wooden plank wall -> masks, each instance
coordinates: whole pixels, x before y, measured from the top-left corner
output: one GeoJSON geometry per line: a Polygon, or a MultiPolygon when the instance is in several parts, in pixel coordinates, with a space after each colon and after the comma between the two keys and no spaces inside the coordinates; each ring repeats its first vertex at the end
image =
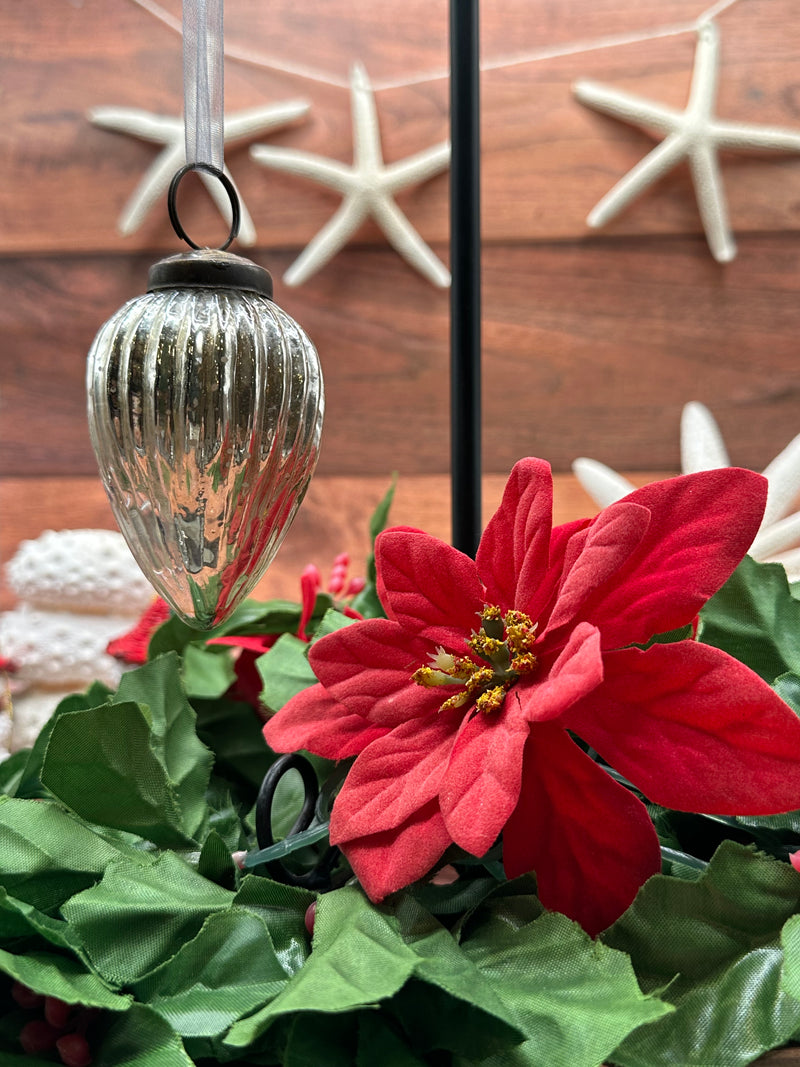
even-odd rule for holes
{"type": "MultiPolygon", "coordinates": [[[[682,108],[686,100],[696,43],[691,32],[587,50],[590,42],[690,23],[703,9],[703,0],[486,0],[482,5],[483,158],[485,459],[490,501],[516,457],[543,455],[561,472],[581,453],[640,474],[677,468],[679,410],[691,398],[709,404],[727,434],[734,462],[761,468],[800,428],[798,415],[800,310],[800,156],[723,155],[722,171],[740,252],[733,264],[717,265],[705,245],[687,168],[678,168],[599,234],[586,230],[590,207],[653,146],[649,135],[582,108],[570,93],[576,77],[590,77],[682,108]],[[533,62],[513,60],[536,50],[566,52],[533,62]]],[[[158,151],[154,145],[89,125],[88,108],[111,104],[178,116],[182,92],[179,36],[134,0],[30,0],[0,5],[0,142],[4,164],[0,206],[0,552],[45,527],[111,523],[98,489],[84,412],[84,355],[99,324],[125,300],[143,289],[149,263],[179,248],[162,205],[152,211],[138,233],[123,239],[115,229],[122,207],[158,151]]],[[[361,548],[363,520],[394,469],[402,473],[399,519],[448,531],[448,297],[405,265],[372,222],[321,272],[296,290],[281,285],[281,274],[338,206],[339,197],[317,185],[258,167],[243,144],[231,146],[226,157],[257,227],[258,241],[249,254],[274,272],[277,301],[306,327],[322,354],[328,401],[322,456],[302,535],[277,568],[293,572],[314,543],[318,562],[341,547],[361,548]]],[[[377,92],[385,160],[395,161],[447,138],[447,0],[227,0],[227,44],[301,65],[344,82],[351,64],[361,60],[375,83],[421,81],[377,92]]],[[[800,27],[792,0],[740,0],[717,18],[722,44],[717,114],[742,121],[800,128],[800,27]]],[[[308,117],[261,139],[349,162],[353,158],[349,94],[347,88],[231,59],[225,64],[228,111],[302,97],[312,104],[308,117]]],[[[442,175],[399,195],[398,202],[427,242],[447,260],[448,178],[442,175]]],[[[221,225],[202,189],[186,189],[181,202],[185,225],[197,238],[217,244],[221,225]]],[[[564,513],[591,506],[566,478],[564,513]]],[[[164,10],[179,17],[180,0],[163,0],[164,10]]]]}

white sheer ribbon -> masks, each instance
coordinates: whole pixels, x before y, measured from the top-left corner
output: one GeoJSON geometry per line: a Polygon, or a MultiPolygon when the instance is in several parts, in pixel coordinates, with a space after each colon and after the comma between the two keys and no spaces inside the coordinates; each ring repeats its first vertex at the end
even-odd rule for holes
{"type": "Polygon", "coordinates": [[[203,162],[222,169],[224,153],[223,28],[223,0],[183,0],[183,52],[184,114],[187,163],[203,162]]]}

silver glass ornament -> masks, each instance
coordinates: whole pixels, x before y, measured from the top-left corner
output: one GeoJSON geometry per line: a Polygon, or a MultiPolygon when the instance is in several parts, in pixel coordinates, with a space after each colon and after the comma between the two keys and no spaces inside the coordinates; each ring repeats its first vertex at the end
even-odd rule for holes
{"type": "Polygon", "coordinates": [[[322,378],[316,350],[302,328],[273,302],[270,274],[252,262],[220,250],[198,250],[164,259],[151,268],[147,295],[133,298],[102,326],[89,351],[87,377],[90,434],[112,510],[136,560],[157,591],[188,624],[205,629],[220,623],[259,581],[278,548],[302,500],[316,464],[324,408],[322,378]]]}

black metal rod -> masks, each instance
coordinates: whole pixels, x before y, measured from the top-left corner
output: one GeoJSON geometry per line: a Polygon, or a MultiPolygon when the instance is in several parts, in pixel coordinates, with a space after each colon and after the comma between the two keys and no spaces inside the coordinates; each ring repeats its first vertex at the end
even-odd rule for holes
{"type": "Polygon", "coordinates": [[[450,0],[450,111],[452,152],[450,186],[450,244],[452,281],[450,309],[451,391],[451,510],[453,546],[474,557],[481,535],[481,285],[479,29],[479,0],[450,0]]]}

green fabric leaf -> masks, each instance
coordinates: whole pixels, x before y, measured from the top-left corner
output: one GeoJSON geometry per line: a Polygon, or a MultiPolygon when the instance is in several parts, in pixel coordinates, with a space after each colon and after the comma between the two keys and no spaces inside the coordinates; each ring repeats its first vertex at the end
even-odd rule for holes
{"type": "MultiPolygon", "coordinates": [[[[108,864],[120,858],[120,851],[54,802],[0,798],[0,841],[2,845],[2,860],[0,864],[0,883],[11,895],[45,913],[52,912],[71,896],[98,881],[108,864]]],[[[149,863],[149,857],[142,852],[138,863],[149,863]]]]}
{"type": "Polygon", "coordinates": [[[356,1063],[355,1067],[394,1067],[426,1067],[426,1061],[417,1057],[403,1037],[391,1028],[385,1014],[365,1011],[359,1014],[358,1047],[356,1063]]]}
{"type": "Polygon", "coordinates": [[[10,755],[0,763],[0,794],[15,796],[17,792],[17,788],[23,779],[26,766],[29,760],[31,749],[21,749],[10,755]]]}
{"type": "MultiPolygon", "coordinates": [[[[663,1016],[671,1010],[659,1000],[642,995],[628,957],[593,940],[575,923],[560,914],[547,913],[521,926],[519,905],[511,898],[494,900],[484,907],[488,918],[482,918],[462,942],[462,949],[509,1008],[513,1009],[528,1039],[519,1047],[481,1062],[483,1067],[578,1067],[597,1067],[625,1036],[642,1024],[663,1016]]],[[[473,1057],[458,1063],[474,1063],[473,1057]]]]}
{"type": "Polygon", "coordinates": [[[202,826],[206,812],[205,793],[213,762],[213,755],[200,741],[196,734],[196,714],[187,699],[180,675],[177,655],[169,654],[123,676],[116,698],[119,702],[130,701],[148,706],[151,718],[154,750],[163,763],[175,792],[182,815],[182,826],[190,837],[195,836],[202,826]]]}
{"type": "Polygon", "coordinates": [[[262,918],[269,930],[276,954],[286,972],[293,975],[300,971],[309,956],[310,939],[305,926],[305,914],[309,905],[317,899],[315,894],[302,888],[276,883],[270,879],[254,875],[247,875],[243,880],[233,900],[234,906],[248,909],[262,918]]]}
{"type": "Polygon", "coordinates": [[[93,1054],[92,1067],[194,1067],[194,1063],[187,1054],[179,1037],[161,1017],[146,1005],[134,1003],[125,1015],[106,1017],[93,1027],[97,1051],[93,1054]]]}
{"type": "Polygon", "coordinates": [[[231,853],[224,840],[216,831],[211,830],[204,842],[198,860],[197,871],[202,877],[232,890],[235,878],[235,869],[231,853]]]}
{"type": "MultiPolygon", "coordinates": [[[[323,616],[313,635],[312,644],[324,637],[345,627],[353,624],[355,620],[341,612],[331,607],[323,616]]],[[[313,680],[316,681],[315,675],[313,680]]]]}
{"type": "Polygon", "coordinates": [[[220,1037],[238,1019],[267,1003],[285,987],[289,979],[277,956],[266,923],[250,910],[235,907],[209,916],[194,939],[183,945],[174,956],[133,986],[137,999],[147,1003],[184,1037],[220,1037]]]}
{"type": "Polygon", "coordinates": [[[254,797],[275,755],[268,747],[262,733],[263,723],[251,705],[247,703],[225,700],[207,700],[193,699],[193,705],[197,714],[197,732],[201,739],[216,755],[215,772],[220,773],[251,788],[254,797]]]}
{"type": "MultiPolygon", "coordinates": [[[[280,1060],[282,1067],[347,1067],[353,1067],[358,1033],[356,1017],[315,1013],[310,1015],[293,1018],[288,1029],[288,1035],[280,1060]]],[[[374,1067],[384,1067],[383,1060],[374,1061],[374,1067]]]]}
{"type": "Polygon", "coordinates": [[[76,930],[96,971],[107,981],[122,986],[132,983],[173,956],[183,944],[195,936],[211,913],[224,910],[232,904],[233,894],[204,878],[174,853],[165,852],[144,868],[125,858],[107,865],[102,881],[72,898],[62,906],[62,915],[76,930]]]}
{"type": "Polygon", "coordinates": [[[0,887],[0,941],[7,944],[21,940],[41,939],[50,944],[69,951],[79,958],[85,959],[81,943],[67,922],[46,914],[26,902],[10,896],[4,888],[0,887]]]}
{"type": "Polygon", "coordinates": [[[622,1067],[663,1067],[677,1063],[691,1067],[741,1067],[770,1049],[785,1044],[800,1025],[800,1004],[780,988],[782,957],[779,941],[782,926],[800,906],[800,877],[790,866],[730,841],[723,843],[713,857],[705,874],[695,883],[657,874],[644,885],[630,909],[602,937],[609,945],[628,953],[645,989],[663,988],[662,997],[676,1006],[674,1015],[643,1027],[624,1041],[611,1058],[622,1067]]]}
{"type": "Polygon", "coordinates": [[[50,718],[40,731],[31,750],[21,779],[14,794],[20,798],[46,797],[47,793],[41,782],[41,772],[48,743],[56,721],[63,714],[75,711],[86,710],[107,702],[111,691],[99,683],[95,683],[83,694],[71,694],[60,701],[50,718]]]}
{"type": "Polygon", "coordinates": [[[369,524],[369,530],[371,545],[371,551],[367,559],[366,574],[366,585],[363,591],[352,600],[352,607],[366,617],[385,617],[385,612],[377,595],[376,584],[377,578],[374,553],[374,547],[377,536],[386,528],[390,510],[395,494],[398,477],[396,471],[392,476],[391,484],[372,515],[369,524]]]}
{"type": "Polygon", "coordinates": [[[348,887],[324,895],[318,900],[312,953],[293,981],[276,1000],[256,1014],[235,1024],[225,1042],[235,1047],[245,1047],[268,1030],[273,1021],[285,1013],[308,1011],[343,1012],[378,1003],[397,992],[414,971],[418,959],[400,938],[396,924],[386,912],[371,905],[359,890],[348,887]]]}
{"type": "Polygon", "coordinates": [[[143,709],[139,704],[128,702],[63,714],[55,722],[42,769],[42,782],[53,795],[86,821],[135,833],[163,847],[191,847],[192,839],[184,830],[176,792],[158,753],[153,750],[154,735],[143,709]]]}
{"type": "Polygon", "coordinates": [[[504,1003],[491,982],[487,982],[476,965],[457,943],[451,934],[434,919],[411,896],[403,896],[397,906],[397,920],[404,942],[418,957],[413,979],[400,990],[392,1001],[392,1011],[402,1020],[416,1051],[422,1053],[442,1048],[478,1059],[513,1047],[523,1041],[524,1033],[518,1028],[515,1010],[504,1003]]]}
{"type": "Polygon", "coordinates": [[[75,959],[49,953],[28,953],[24,955],[15,955],[0,949],[0,971],[39,994],[55,997],[69,1004],[78,1004],[115,1011],[127,1011],[133,998],[126,994],[120,995],[114,992],[97,976],[89,972],[75,959]]]}
{"type": "Polygon", "coordinates": [[[218,646],[207,647],[196,643],[191,643],[184,649],[182,676],[186,692],[189,697],[215,699],[223,696],[233,683],[236,676],[232,660],[228,649],[218,646]]]}
{"type": "Polygon", "coordinates": [[[309,645],[291,634],[282,634],[273,647],[255,662],[263,683],[261,699],[265,706],[276,712],[296,694],[316,683],[317,679],[309,664],[307,656],[309,645]]]}
{"type": "Polygon", "coordinates": [[[800,1002],[800,915],[795,915],[787,921],[782,930],[781,941],[784,957],[784,963],[781,984],[781,989],[800,1002]]]}
{"type": "Polygon", "coordinates": [[[733,575],[701,611],[698,638],[704,642],[724,650],[750,667],[769,683],[788,671],[800,675],[800,648],[796,637],[800,629],[800,603],[792,597],[784,568],[779,564],[761,564],[746,555],[733,575]]]}
{"type": "Polygon", "coordinates": [[[264,1009],[234,1025],[225,1043],[240,1048],[262,1037],[280,1016],[297,1012],[350,1012],[394,998],[413,976],[418,986],[425,984],[428,1000],[411,987],[402,999],[392,1000],[392,1009],[402,1022],[412,1016],[413,1041],[428,1048],[468,1046],[481,1049],[510,1046],[522,1036],[510,1020],[509,1012],[460,951],[454,939],[410,897],[401,902],[398,914],[371,904],[359,889],[349,887],[323,895],[318,902],[312,954],[289,986],[264,1009]]]}

